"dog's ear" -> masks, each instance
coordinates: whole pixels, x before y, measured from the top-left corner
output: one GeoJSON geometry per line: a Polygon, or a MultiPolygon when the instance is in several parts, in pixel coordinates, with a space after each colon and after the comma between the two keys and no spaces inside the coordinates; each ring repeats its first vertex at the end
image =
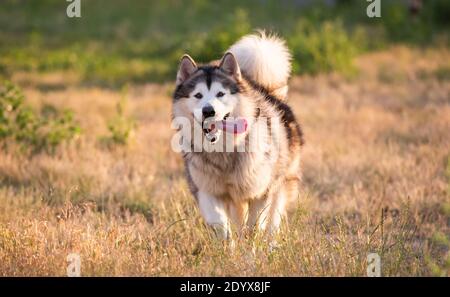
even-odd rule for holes
{"type": "Polygon", "coordinates": [[[189,55],[185,54],[181,59],[179,69],[177,74],[176,83],[177,86],[184,82],[191,75],[197,70],[197,66],[195,62],[189,55]]]}
{"type": "Polygon", "coordinates": [[[241,78],[241,74],[239,66],[237,61],[235,57],[231,52],[227,52],[223,57],[221,60],[219,67],[221,69],[227,73],[234,76],[235,78],[239,79],[241,78]]]}

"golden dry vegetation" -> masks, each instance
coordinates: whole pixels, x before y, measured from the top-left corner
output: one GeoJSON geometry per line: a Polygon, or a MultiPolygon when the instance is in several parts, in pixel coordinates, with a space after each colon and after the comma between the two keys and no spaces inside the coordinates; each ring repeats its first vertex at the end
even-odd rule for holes
{"type": "Polygon", "coordinates": [[[32,275],[66,275],[67,254],[80,253],[82,275],[302,275],[366,275],[367,253],[375,252],[381,255],[383,276],[449,275],[450,199],[450,52],[446,49],[423,50],[395,47],[386,51],[367,54],[355,60],[359,73],[351,79],[332,74],[328,75],[294,77],[291,81],[290,101],[303,126],[306,142],[303,153],[303,190],[280,234],[280,247],[269,254],[262,239],[240,240],[232,252],[210,237],[184,181],[182,158],[171,150],[170,141],[173,132],[170,128],[171,84],[131,85],[123,91],[81,84],[76,75],[67,72],[47,74],[15,73],[11,80],[23,88],[28,103],[37,108],[46,103],[72,109],[83,130],[76,140],[59,148],[55,154],[41,153],[30,155],[11,149],[0,152],[0,276],[32,275]],[[128,146],[106,146],[99,140],[108,133],[107,122],[115,113],[115,106],[124,95],[126,99],[125,111],[137,123],[128,146]]]}

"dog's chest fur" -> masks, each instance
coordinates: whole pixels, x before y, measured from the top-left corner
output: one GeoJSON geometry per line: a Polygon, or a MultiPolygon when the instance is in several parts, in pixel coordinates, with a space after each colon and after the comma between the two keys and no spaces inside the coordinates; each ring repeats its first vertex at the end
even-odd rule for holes
{"type": "Polygon", "coordinates": [[[186,155],[187,169],[191,180],[189,182],[193,183],[197,190],[203,191],[224,199],[231,199],[235,201],[255,199],[260,197],[265,194],[273,178],[274,172],[274,161],[269,154],[257,151],[258,152],[244,152],[238,153],[234,152],[226,153],[191,153],[186,155]]]}

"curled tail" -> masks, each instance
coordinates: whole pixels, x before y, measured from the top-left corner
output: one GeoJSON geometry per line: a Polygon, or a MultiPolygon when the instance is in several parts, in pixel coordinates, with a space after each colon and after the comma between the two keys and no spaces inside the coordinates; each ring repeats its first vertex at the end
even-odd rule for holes
{"type": "Polygon", "coordinates": [[[235,56],[241,70],[246,76],[267,89],[269,93],[283,100],[286,99],[288,88],[288,80],[291,70],[291,55],[285,43],[285,41],[275,36],[266,35],[263,31],[258,34],[246,35],[230,47],[229,51],[235,56]]]}

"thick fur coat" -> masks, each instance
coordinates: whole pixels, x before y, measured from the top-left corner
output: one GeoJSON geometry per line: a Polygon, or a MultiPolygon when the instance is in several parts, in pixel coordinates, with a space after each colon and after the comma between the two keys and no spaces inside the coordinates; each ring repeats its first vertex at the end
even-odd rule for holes
{"type": "Polygon", "coordinates": [[[229,48],[221,60],[204,65],[198,65],[187,55],[183,56],[177,76],[176,87],[173,98],[173,120],[182,118],[188,127],[177,126],[181,140],[184,144],[181,149],[185,163],[188,183],[206,223],[213,227],[219,237],[226,238],[231,237],[233,224],[238,232],[257,229],[274,235],[286,213],[287,204],[297,197],[300,184],[300,150],[303,143],[303,134],[291,108],[286,103],[289,77],[291,69],[291,56],[282,39],[261,33],[245,36],[229,48]],[[246,123],[241,134],[204,126],[208,118],[215,124],[226,123],[238,123],[229,119],[239,119],[240,123],[246,123]]]}

